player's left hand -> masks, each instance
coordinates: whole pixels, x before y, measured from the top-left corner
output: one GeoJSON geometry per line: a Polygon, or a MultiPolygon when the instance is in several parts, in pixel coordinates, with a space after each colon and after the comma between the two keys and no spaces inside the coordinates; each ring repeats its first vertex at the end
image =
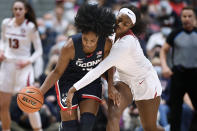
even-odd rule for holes
{"type": "Polygon", "coordinates": [[[17,68],[21,69],[30,64],[31,62],[27,60],[22,60],[16,63],[17,68]]]}
{"type": "Polygon", "coordinates": [[[72,108],[72,101],[74,94],[76,90],[74,87],[71,87],[68,92],[66,100],[66,104],[69,110],[73,109],[72,108]]]}
{"type": "Polygon", "coordinates": [[[112,87],[108,88],[108,95],[109,99],[113,100],[114,104],[115,105],[119,106],[120,105],[120,101],[121,97],[120,94],[114,86],[110,86],[112,87]]]}

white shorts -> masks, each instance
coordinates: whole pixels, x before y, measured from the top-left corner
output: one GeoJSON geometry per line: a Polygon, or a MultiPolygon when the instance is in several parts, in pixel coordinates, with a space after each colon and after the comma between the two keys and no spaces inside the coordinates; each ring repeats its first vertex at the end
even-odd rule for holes
{"type": "Polygon", "coordinates": [[[22,69],[17,69],[16,65],[16,61],[6,61],[6,60],[1,63],[0,72],[0,91],[3,92],[10,93],[14,94],[18,92],[23,88],[27,86],[29,86],[33,84],[34,80],[33,68],[32,65],[29,65],[25,67],[22,69]]]}
{"type": "MultiPolygon", "coordinates": [[[[131,83],[129,84],[128,84],[131,89],[132,95],[133,95],[133,99],[136,101],[141,100],[145,100],[152,99],[158,96],[161,96],[162,90],[161,84],[156,72],[153,68],[152,70],[147,73],[146,77],[145,77],[142,79],[131,80],[133,81],[131,82],[122,81],[126,83],[131,83]]],[[[120,77],[117,71],[116,72],[114,76],[115,83],[119,81],[121,81],[120,78],[120,77]]]]}
{"type": "Polygon", "coordinates": [[[146,100],[156,98],[157,96],[161,96],[162,90],[161,84],[156,72],[157,71],[150,71],[146,77],[144,79],[138,80],[134,83],[131,84],[131,90],[133,95],[133,99],[136,101],[141,100],[146,100]]]}

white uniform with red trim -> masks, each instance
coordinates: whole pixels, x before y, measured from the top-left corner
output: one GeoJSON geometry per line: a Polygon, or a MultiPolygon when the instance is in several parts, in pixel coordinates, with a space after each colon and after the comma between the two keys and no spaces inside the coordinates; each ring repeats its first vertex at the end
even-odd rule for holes
{"type": "Polygon", "coordinates": [[[22,69],[17,68],[16,63],[17,63],[22,60],[29,60],[33,63],[36,59],[42,55],[42,49],[41,42],[38,31],[36,29],[34,24],[25,20],[24,21],[20,26],[16,26],[15,23],[15,18],[7,18],[2,21],[2,28],[1,37],[0,50],[3,51],[6,58],[1,64],[0,75],[0,91],[10,93],[16,93],[22,88],[26,86],[32,85],[34,81],[34,76],[33,71],[32,64],[30,64],[22,69]],[[31,46],[32,42],[35,50],[35,51],[31,56],[31,46]]]}
{"type": "Polygon", "coordinates": [[[145,57],[141,48],[140,44],[138,40],[133,34],[131,31],[124,36],[120,39],[116,41],[113,45],[109,55],[95,68],[86,74],[81,80],[74,84],[74,87],[78,90],[82,88],[90,83],[97,78],[107,70],[112,67],[114,66],[116,67],[119,74],[119,80],[122,81],[128,85],[131,89],[131,91],[135,100],[145,100],[154,98],[161,95],[162,91],[161,85],[158,77],[157,74],[149,60],[145,57]]]}

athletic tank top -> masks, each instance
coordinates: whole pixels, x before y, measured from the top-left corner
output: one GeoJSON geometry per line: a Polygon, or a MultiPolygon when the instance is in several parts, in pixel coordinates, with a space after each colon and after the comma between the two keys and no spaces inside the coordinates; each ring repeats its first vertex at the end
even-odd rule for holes
{"type": "MultiPolygon", "coordinates": [[[[104,55],[105,39],[106,38],[101,38],[101,37],[98,39],[97,46],[94,52],[88,55],[84,53],[82,45],[82,35],[80,32],[79,34],[73,35],[72,38],[74,45],[75,51],[75,55],[74,59],[69,62],[69,64],[61,77],[59,81],[59,82],[63,81],[65,82],[67,81],[75,83],[76,82],[82,78],[86,73],[97,66],[102,60],[104,55]]],[[[90,84],[94,84],[99,83],[100,85],[100,78],[98,78],[92,83],[90,84]]]]}

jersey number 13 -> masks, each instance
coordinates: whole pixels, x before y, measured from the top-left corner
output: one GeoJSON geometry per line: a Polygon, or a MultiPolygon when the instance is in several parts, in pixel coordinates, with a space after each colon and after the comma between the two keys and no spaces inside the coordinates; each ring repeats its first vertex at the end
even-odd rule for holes
{"type": "Polygon", "coordinates": [[[19,40],[17,39],[13,39],[9,38],[9,47],[12,48],[16,49],[19,48],[19,40]]]}

